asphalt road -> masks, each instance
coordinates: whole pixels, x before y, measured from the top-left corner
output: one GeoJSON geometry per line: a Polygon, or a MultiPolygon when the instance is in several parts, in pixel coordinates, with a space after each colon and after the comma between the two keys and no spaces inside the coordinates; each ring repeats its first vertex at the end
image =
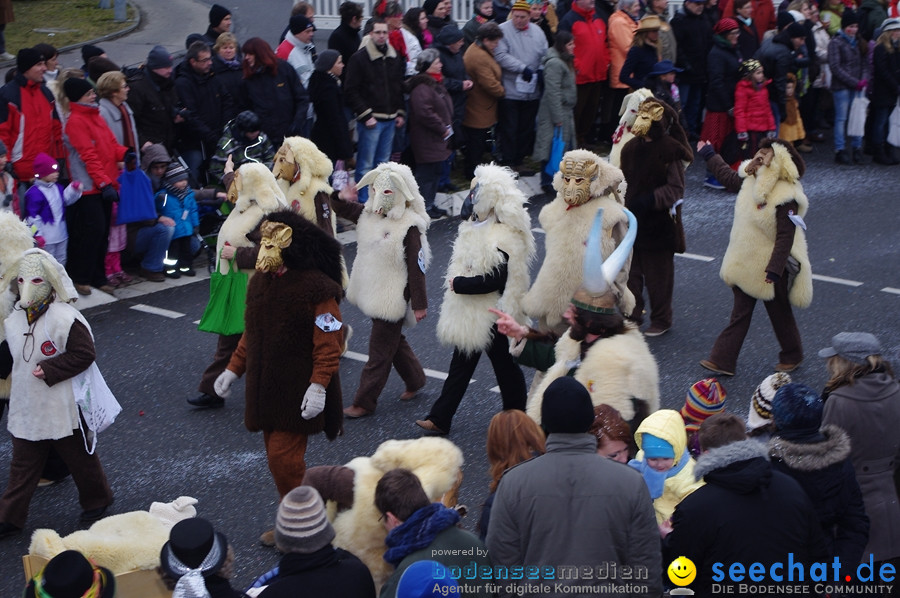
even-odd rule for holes
{"type": "MultiPolygon", "coordinates": [[[[98,449],[117,498],[112,513],[148,509],[152,501],[170,501],[181,495],[197,497],[199,514],[212,520],[234,545],[237,554],[235,586],[242,586],[277,562],[277,553],[256,543],[259,534],[272,526],[278,499],[266,465],[261,435],[248,433],[242,424],[243,382],[239,380],[224,410],[194,410],[184,400],[195,394],[198,379],[214,349],[215,337],[195,329],[208,297],[208,283],[198,282],[88,309],[85,313],[95,333],[99,366],[124,409],[116,423],[101,435],[98,449]],[[174,311],[169,317],[132,309],[137,303],[174,311]]],[[[840,330],[866,330],[878,335],[897,365],[900,342],[900,260],[898,256],[896,203],[900,169],[875,166],[834,168],[827,146],[819,145],[803,181],[812,206],[806,219],[814,275],[834,278],[816,281],[813,305],[797,314],[808,357],[793,378],[820,389],[825,381],[824,362],[815,355],[840,330]]],[[[694,164],[688,171],[689,184],[684,210],[689,256],[676,258],[675,325],[667,335],[647,340],[660,366],[663,407],[679,409],[690,384],[708,375],[698,364],[728,319],[732,294],[717,275],[728,237],[734,195],[702,188],[702,166],[694,164]]],[[[396,397],[405,389],[393,373],[374,416],[345,423],[345,434],[332,443],[319,436],[310,441],[308,465],[342,464],[359,455],[370,455],[384,439],[419,437],[414,420],[423,417],[440,391],[441,381],[432,377],[416,400],[401,403],[396,397]]],[[[471,507],[465,526],[473,530],[489,483],[483,442],[489,419],[502,405],[488,360],[483,359],[455,420],[451,438],[464,451],[466,462],[460,500],[471,507]]],[[[82,528],[74,485],[70,480],[35,493],[25,534],[0,542],[0,595],[17,595],[24,581],[19,555],[26,554],[31,531],[37,528],[55,528],[62,536],[82,528]]],[[[428,273],[430,315],[407,335],[425,367],[445,373],[452,351],[438,344],[435,334],[443,278],[456,228],[456,220],[442,220],[428,232],[435,259],[428,273]]],[[[753,389],[777,361],[777,345],[763,309],[759,307],[734,377],[722,380],[728,392],[727,409],[744,417],[753,389]]],[[[344,302],[343,319],[355,328],[351,351],[367,353],[369,323],[355,307],[344,302]]],[[[345,406],[351,402],[363,363],[346,357],[341,367],[345,406]]],[[[0,488],[6,485],[11,448],[7,434],[0,437],[0,488]]],[[[355,257],[355,244],[345,246],[348,263],[355,257]]],[[[536,226],[538,205],[531,210],[536,226]]]]}

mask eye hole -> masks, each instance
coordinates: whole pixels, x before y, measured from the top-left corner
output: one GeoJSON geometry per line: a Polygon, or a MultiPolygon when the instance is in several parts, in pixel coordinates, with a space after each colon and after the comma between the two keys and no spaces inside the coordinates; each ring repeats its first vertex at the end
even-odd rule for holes
{"type": "Polygon", "coordinates": [[[563,178],[566,184],[570,183],[571,180],[570,177],[567,176],[563,178]]]}
{"type": "Polygon", "coordinates": [[[38,285],[43,283],[44,282],[43,278],[39,277],[36,277],[31,280],[32,285],[33,284],[38,285]]]}
{"type": "Polygon", "coordinates": [[[388,195],[392,195],[393,193],[393,191],[389,189],[385,189],[383,192],[383,194],[388,195]]]}
{"type": "Polygon", "coordinates": [[[580,185],[584,180],[584,179],[580,177],[575,179],[576,184],[580,185]]]}
{"type": "Polygon", "coordinates": [[[24,278],[22,277],[18,277],[17,281],[19,285],[24,284],[24,278]]]}

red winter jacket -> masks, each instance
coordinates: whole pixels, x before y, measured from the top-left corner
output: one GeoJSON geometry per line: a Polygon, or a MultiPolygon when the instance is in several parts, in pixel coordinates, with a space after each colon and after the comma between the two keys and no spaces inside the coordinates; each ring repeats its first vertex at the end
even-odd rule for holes
{"type": "Polygon", "coordinates": [[[607,23],[598,16],[593,8],[583,11],[573,2],[570,10],[559,24],[560,29],[571,31],[575,42],[574,62],[576,74],[576,85],[607,80],[610,61],[610,56],[607,43],[607,23]]]}
{"type": "Polygon", "coordinates": [[[127,148],[118,144],[113,134],[100,115],[98,106],[90,106],[72,102],[70,115],[66,123],[65,132],[69,149],[69,168],[73,180],[79,180],[84,186],[84,194],[99,193],[99,190],[109,184],[118,190],[119,184],[117,179],[120,172],[117,163],[123,161],[127,148]]]}
{"type": "Polygon", "coordinates": [[[776,127],[770,105],[769,93],[767,88],[772,80],[767,80],[757,89],[751,81],[743,79],[737,83],[735,91],[734,120],[735,131],[739,133],[754,131],[760,132],[775,131],[776,127]]]}
{"type": "Polygon", "coordinates": [[[38,153],[44,152],[58,159],[65,157],[62,142],[62,127],[56,112],[53,96],[43,83],[35,83],[18,74],[15,79],[6,84],[0,92],[0,137],[9,150],[9,159],[13,166],[16,177],[20,180],[29,181],[34,178],[33,161],[38,153]]]}

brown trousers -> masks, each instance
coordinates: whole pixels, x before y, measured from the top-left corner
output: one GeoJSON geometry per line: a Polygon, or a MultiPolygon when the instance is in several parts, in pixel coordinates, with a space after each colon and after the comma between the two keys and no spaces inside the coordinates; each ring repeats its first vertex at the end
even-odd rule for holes
{"type": "Polygon", "coordinates": [[[387,382],[392,365],[403,380],[407,391],[416,391],[424,387],[426,380],[424,370],[402,333],[402,322],[389,322],[373,318],[369,344],[369,357],[361,375],[359,387],[353,401],[353,405],[372,411],[376,408],[378,398],[387,382]]]}
{"type": "Polygon", "coordinates": [[[83,511],[105,507],[113,502],[113,496],[104,471],[97,454],[89,455],[85,450],[83,437],[80,430],[74,430],[72,435],[56,440],[31,441],[12,437],[12,455],[8,485],[0,501],[0,522],[5,522],[24,529],[28,513],[30,502],[37,487],[51,447],[55,449],[70,470],[78,491],[80,504],[83,511]]]}
{"type": "Polygon", "coordinates": [[[214,388],[214,384],[219,375],[226,369],[233,353],[237,347],[242,335],[237,333],[236,335],[218,335],[216,350],[212,363],[208,366],[202,375],[198,390],[199,392],[213,396],[217,396],[214,388]]]}
{"type": "Polygon", "coordinates": [[[275,430],[271,431],[264,431],[264,442],[266,450],[268,465],[280,497],[282,498],[293,489],[301,485],[306,471],[305,454],[307,448],[308,436],[300,433],[275,430]]]}
{"type": "Polygon", "coordinates": [[[658,250],[634,249],[627,285],[635,297],[635,308],[632,314],[632,319],[642,324],[644,305],[643,291],[646,286],[651,308],[650,317],[650,325],[658,329],[667,329],[671,327],[673,317],[672,304],[674,285],[674,250],[658,250]]]}
{"type": "MultiPolygon", "coordinates": [[[[737,358],[749,329],[757,299],[744,292],[736,285],[733,289],[734,301],[730,322],[717,338],[708,359],[721,368],[732,372],[736,370],[737,358]]],[[[779,364],[799,364],[803,358],[802,343],[788,296],[787,279],[785,274],[775,284],[775,294],[772,300],[763,302],[780,347],[779,364]]]]}

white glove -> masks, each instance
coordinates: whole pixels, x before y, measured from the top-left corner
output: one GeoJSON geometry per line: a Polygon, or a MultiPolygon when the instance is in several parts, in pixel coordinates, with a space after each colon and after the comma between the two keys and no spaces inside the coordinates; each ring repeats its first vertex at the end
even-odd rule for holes
{"type": "Polygon", "coordinates": [[[301,414],[302,418],[308,420],[314,418],[324,410],[326,397],[326,389],[320,384],[312,382],[305,393],[301,408],[302,410],[301,414]]]}
{"type": "Polygon", "coordinates": [[[231,387],[234,381],[238,379],[238,375],[229,369],[225,369],[217,378],[214,384],[214,389],[217,395],[222,398],[229,398],[231,394],[231,387]]]}

